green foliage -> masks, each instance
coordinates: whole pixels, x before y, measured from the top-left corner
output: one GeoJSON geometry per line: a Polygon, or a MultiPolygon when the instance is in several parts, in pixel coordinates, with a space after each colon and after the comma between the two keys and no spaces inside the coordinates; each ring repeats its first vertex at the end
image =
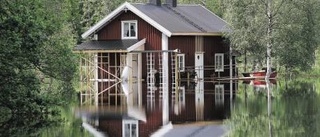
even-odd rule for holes
{"type": "MultiPolygon", "coordinates": [[[[303,136],[318,136],[319,120],[320,112],[319,105],[320,101],[319,90],[314,85],[314,81],[306,81],[299,79],[287,82],[285,85],[282,80],[272,91],[274,96],[269,102],[266,96],[254,95],[243,98],[240,93],[235,100],[233,109],[231,111],[231,117],[227,120],[223,122],[231,127],[229,136],[253,136],[296,136],[298,137],[303,136]]],[[[249,90],[246,92],[254,92],[256,91],[249,90]]]]}
{"type": "Polygon", "coordinates": [[[23,136],[39,136],[42,130],[47,127],[51,126],[56,125],[61,121],[57,116],[52,115],[48,116],[40,115],[30,115],[28,114],[20,115],[12,114],[14,115],[9,115],[9,117],[7,117],[6,121],[0,123],[0,136],[20,137],[23,136]]]}
{"type": "Polygon", "coordinates": [[[282,8],[279,14],[282,18],[278,20],[279,25],[279,29],[277,29],[275,39],[275,45],[277,45],[275,48],[275,53],[278,59],[279,63],[283,65],[287,70],[293,70],[294,68],[298,68],[303,71],[310,70],[314,64],[315,58],[315,52],[318,46],[319,42],[317,32],[319,28],[315,24],[320,22],[316,19],[319,12],[319,2],[311,0],[303,1],[297,1],[293,0],[291,4],[287,4],[282,8]]]}
{"type": "Polygon", "coordinates": [[[255,63],[261,63],[266,55],[266,49],[264,44],[265,40],[264,37],[266,37],[267,29],[265,29],[267,21],[265,17],[265,10],[264,5],[258,3],[261,2],[255,2],[251,0],[244,0],[242,1],[234,1],[226,3],[226,11],[224,16],[228,23],[230,23],[232,31],[231,33],[226,33],[226,37],[229,38],[234,49],[239,51],[244,57],[244,61],[248,59],[251,64],[255,65],[255,63]]]}
{"type": "Polygon", "coordinates": [[[284,67],[287,71],[291,71],[295,69],[298,69],[303,71],[311,69],[314,64],[315,58],[315,52],[319,44],[319,6],[320,2],[315,0],[300,1],[296,0],[273,0],[271,6],[272,20],[271,24],[268,24],[267,8],[267,4],[265,1],[255,0],[245,0],[239,1],[235,0],[225,1],[226,9],[224,16],[231,26],[232,32],[225,35],[230,39],[230,40],[235,49],[240,51],[243,56],[248,56],[250,64],[254,64],[256,59],[259,62],[264,62],[265,58],[268,40],[267,33],[267,28],[272,27],[271,43],[271,47],[273,59],[273,66],[279,65],[284,67]]]}
{"type": "Polygon", "coordinates": [[[0,78],[2,79],[0,83],[0,107],[10,108],[12,114],[21,113],[29,113],[34,114],[51,113],[50,107],[60,104],[61,97],[65,93],[69,93],[74,91],[71,83],[75,73],[76,67],[71,48],[74,44],[71,31],[68,27],[66,20],[68,16],[64,10],[65,1],[61,0],[51,1],[41,1],[33,0],[27,1],[23,0],[9,1],[5,0],[1,2],[0,13],[0,62],[0,78]],[[51,87],[54,90],[47,90],[50,88],[41,88],[48,84],[43,81],[44,78],[49,78],[60,87],[60,92],[51,87]]]}
{"type": "Polygon", "coordinates": [[[44,137],[92,137],[92,135],[86,130],[81,127],[82,125],[82,119],[80,119],[77,117],[75,117],[74,110],[74,109],[71,105],[67,105],[69,106],[61,107],[59,109],[61,113],[61,118],[63,120],[59,124],[44,128],[42,133],[39,135],[37,136],[44,137]]]}

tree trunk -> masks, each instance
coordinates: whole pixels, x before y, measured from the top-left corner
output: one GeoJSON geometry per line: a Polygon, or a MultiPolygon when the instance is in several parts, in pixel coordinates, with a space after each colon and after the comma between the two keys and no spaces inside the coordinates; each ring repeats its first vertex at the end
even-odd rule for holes
{"type": "Polygon", "coordinates": [[[244,72],[247,72],[247,50],[245,48],[245,53],[244,66],[245,64],[244,68],[244,72]]]}
{"type": "Polygon", "coordinates": [[[267,27],[267,71],[265,79],[268,80],[269,80],[271,73],[271,59],[272,37],[272,17],[273,17],[271,9],[272,4],[272,0],[268,0],[267,7],[268,24],[267,27]]]}

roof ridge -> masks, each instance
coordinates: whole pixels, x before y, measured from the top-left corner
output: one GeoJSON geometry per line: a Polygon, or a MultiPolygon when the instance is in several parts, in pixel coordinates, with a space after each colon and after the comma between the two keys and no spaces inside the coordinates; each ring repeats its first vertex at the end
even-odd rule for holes
{"type": "Polygon", "coordinates": [[[181,14],[181,13],[169,6],[165,6],[170,10],[173,11],[175,14],[179,16],[183,19],[188,23],[195,27],[201,31],[204,32],[208,32],[206,30],[201,27],[197,24],[192,21],[185,16],[181,14]]]}

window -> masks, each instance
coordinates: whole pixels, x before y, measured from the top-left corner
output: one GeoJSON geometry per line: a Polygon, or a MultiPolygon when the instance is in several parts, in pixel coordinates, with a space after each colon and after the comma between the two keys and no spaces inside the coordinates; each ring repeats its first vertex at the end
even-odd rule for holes
{"type": "Polygon", "coordinates": [[[180,72],[184,72],[185,70],[185,54],[177,54],[178,69],[180,72]]]}
{"type": "MultiPolygon", "coordinates": [[[[186,108],[185,107],[185,87],[183,86],[181,87],[179,87],[178,90],[178,94],[177,98],[178,96],[177,100],[174,98],[172,98],[172,103],[174,110],[175,115],[177,115],[181,114],[182,109],[186,108]]],[[[175,97],[175,94],[171,94],[174,95],[171,97],[175,97]]]]}
{"type": "Polygon", "coordinates": [[[224,85],[218,84],[219,85],[215,85],[215,100],[216,104],[219,104],[217,105],[222,104],[224,103],[224,85]]]}
{"type": "Polygon", "coordinates": [[[136,120],[123,120],[123,126],[122,124],[123,129],[122,136],[125,137],[138,137],[138,121],[136,120]]]}
{"type": "Polygon", "coordinates": [[[185,104],[185,87],[183,86],[184,87],[179,87],[179,93],[178,91],[179,94],[178,95],[179,99],[177,99],[181,102],[178,104],[182,103],[181,104],[184,108],[185,104]]]}
{"type": "Polygon", "coordinates": [[[223,72],[224,70],[224,54],[222,53],[216,53],[215,56],[215,72],[223,72]]]}
{"type": "Polygon", "coordinates": [[[137,21],[122,21],[122,39],[137,39],[137,21]]]}

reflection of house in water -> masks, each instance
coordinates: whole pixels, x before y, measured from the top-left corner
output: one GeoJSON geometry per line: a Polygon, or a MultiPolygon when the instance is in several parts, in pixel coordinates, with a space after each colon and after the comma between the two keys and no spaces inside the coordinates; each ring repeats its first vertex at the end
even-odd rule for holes
{"type": "MultiPolygon", "coordinates": [[[[91,125],[96,125],[95,128],[107,135],[117,137],[123,136],[127,137],[134,136],[147,137],[153,134],[156,134],[159,130],[163,129],[162,116],[162,99],[155,99],[153,103],[147,98],[148,103],[141,107],[137,106],[129,106],[125,105],[117,106],[101,106],[91,111],[84,111],[84,114],[86,114],[88,120],[92,122],[91,125]],[[152,104],[152,108],[150,107],[152,104]]],[[[187,91],[185,94],[180,96],[178,102],[171,100],[169,103],[169,119],[170,123],[164,126],[170,129],[163,132],[168,132],[173,130],[171,124],[178,124],[193,123],[199,121],[213,121],[220,120],[224,119],[228,117],[230,113],[230,104],[228,96],[224,96],[226,100],[217,100],[216,94],[210,93],[205,93],[203,97],[196,98],[195,89],[187,91]],[[197,103],[197,100],[203,100],[203,103],[197,103]]]]}
{"type": "Polygon", "coordinates": [[[168,0],[162,5],[160,0],[150,0],[149,4],[136,4],[124,3],[83,34],[83,38],[93,37],[93,40],[85,42],[75,47],[75,51],[79,52],[82,58],[80,63],[81,83],[81,104],[93,104],[96,106],[119,106],[119,108],[126,106],[124,111],[118,111],[121,116],[121,121],[113,119],[99,120],[99,128],[108,132],[108,134],[116,136],[125,136],[128,130],[132,136],[147,136],[156,131],[161,126],[170,125],[170,120],[174,123],[180,123],[185,121],[210,120],[216,118],[215,115],[220,115],[222,111],[215,109],[214,105],[219,105],[222,110],[226,99],[225,95],[230,93],[229,83],[217,82],[216,78],[230,77],[230,73],[233,74],[234,70],[230,72],[230,64],[234,64],[234,57],[230,58],[229,46],[222,37],[222,33],[226,31],[226,22],[202,6],[198,5],[177,5],[176,0],[168,0]],[[145,107],[147,124],[133,117],[125,114],[131,106],[136,106],[145,107]],[[125,129],[120,133],[119,129],[125,129]]]}

